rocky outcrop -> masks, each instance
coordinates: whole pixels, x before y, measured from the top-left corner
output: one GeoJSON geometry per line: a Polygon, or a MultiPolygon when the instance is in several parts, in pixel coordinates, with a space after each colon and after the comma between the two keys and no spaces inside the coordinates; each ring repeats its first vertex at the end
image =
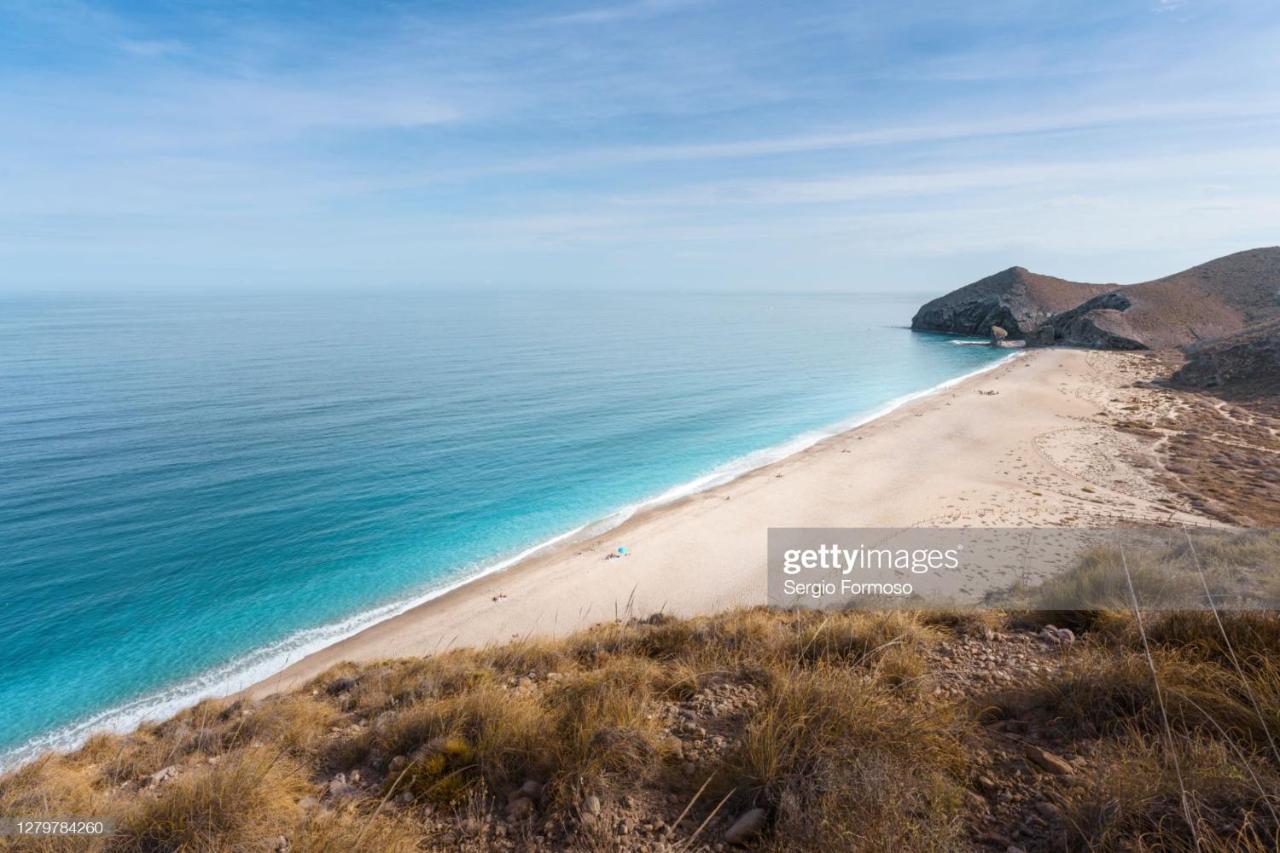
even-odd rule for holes
{"type": "Polygon", "coordinates": [[[1110,349],[1152,349],[1181,347],[1241,332],[1245,327],[1280,316],[1280,246],[1236,253],[1160,279],[1133,285],[1075,283],[1015,267],[961,288],[922,306],[912,321],[912,329],[985,337],[994,324],[1006,328],[1012,337],[1023,338],[1031,345],[1055,344],[1110,349]]]}
{"type": "Polygon", "coordinates": [[[945,332],[955,334],[986,337],[994,325],[1005,329],[1011,337],[1046,343],[1052,343],[1052,332],[1045,324],[1056,313],[1073,307],[1095,295],[1114,289],[1114,285],[1079,284],[1034,273],[1021,267],[1013,267],[961,288],[922,306],[912,319],[912,330],[945,332]]]}
{"type": "Polygon", "coordinates": [[[1251,326],[1239,333],[1189,347],[1187,363],[1172,376],[1173,383],[1185,387],[1233,391],[1245,394],[1280,394],[1280,318],[1251,326]]]}
{"type": "Polygon", "coordinates": [[[1051,342],[1091,348],[1135,350],[1148,348],[1139,333],[1132,328],[1124,315],[1132,306],[1132,301],[1122,293],[1113,291],[1090,299],[1075,308],[1054,315],[1049,322],[1051,342]]]}

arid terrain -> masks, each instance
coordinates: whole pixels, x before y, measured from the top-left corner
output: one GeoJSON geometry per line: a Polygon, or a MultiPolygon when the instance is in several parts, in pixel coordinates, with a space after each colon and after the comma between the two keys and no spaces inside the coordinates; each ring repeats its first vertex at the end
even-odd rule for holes
{"type": "Polygon", "coordinates": [[[126,737],[99,736],[75,754],[42,758],[0,781],[0,811],[110,816],[119,829],[110,840],[32,840],[18,849],[101,850],[729,850],[1272,850],[1277,842],[1280,770],[1274,735],[1280,728],[1280,623],[1272,613],[1231,615],[1220,628],[1211,614],[1165,614],[1140,623],[1126,613],[785,613],[754,609],[689,620],[662,617],[604,625],[562,640],[517,642],[484,650],[336,668],[296,692],[258,701],[213,700],[126,737]]]}

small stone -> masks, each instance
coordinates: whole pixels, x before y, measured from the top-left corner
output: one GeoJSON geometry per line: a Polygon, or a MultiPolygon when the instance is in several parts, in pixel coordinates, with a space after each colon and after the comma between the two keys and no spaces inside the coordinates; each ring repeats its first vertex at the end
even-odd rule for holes
{"type": "Polygon", "coordinates": [[[290,844],[286,836],[281,835],[276,837],[274,847],[275,853],[288,853],[290,848],[290,844]]]}
{"type": "Polygon", "coordinates": [[[543,784],[531,779],[525,781],[519,790],[521,794],[533,800],[538,800],[542,797],[543,789],[543,784]]]}
{"type": "Polygon", "coordinates": [[[1053,820],[1058,818],[1061,814],[1060,810],[1055,804],[1045,801],[1035,803],[1035,808],[1041,817],[1047,820],[1053,820]]]}
{"type": "Polygon", "coordinates": [[[602,809],[602,805],[598,796],[594,795],[590,795],[584,800],[584,805],[586,812],[594,816],[601,814],[602,809]]]}
{"type": "Polygon", "coordinates": [[[149,787],[161,785],[171,780],[179,774],[179,768],[175,765],[169,765],[149,775],[144,783],[144,787],[149,787]]]}
{"type": "Polygon", "coordinates": [[[408,765],[408,758],[403,755],[397,755],[391,759],[388,765],[388,769],[390,772],[397,773],[403,770],[408,765]]]}
{"type": "Polygon", "coordinates": [[[1056,775],[1067,776],[1073,775],[1074,769],[1071,764],[1061,757],[1033,745],[1027,745],[1024,750],[1024,754],[1030,762],[1041,769],[1056,775]]]}
{"type": "Polygon", "coordinates": [[[316,797],[308,795],[301,798],[298,802],[298,806],[304,810],[309,810],[319,806],[319,801],[316,797]]]}
{"type": "Polygon", "coordinates": [[[759,808],[754,808],[740,815],[725,833],[723,838],[726,843],[733,844],[743,844],[759,833],[764,827],[766,815],[765,809],[759,808]]]}

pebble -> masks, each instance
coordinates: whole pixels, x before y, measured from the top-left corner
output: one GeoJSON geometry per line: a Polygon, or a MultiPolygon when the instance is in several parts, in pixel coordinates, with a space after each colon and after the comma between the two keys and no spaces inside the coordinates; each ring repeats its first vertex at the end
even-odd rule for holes
{"type": "Polygon", "coordinates": [[[1071,764],[1061,757],[1051,752],[1032,745],[1027,745],[1024,750],[1025,757],[1033,764],[1043,770],[1061,776],[1069,776],[1074,774],[1074,769],[1071,764]]]}
{"type": "Polygon", "coordinates": [[[169,765],[147,776],[144,787],[150,787],[163,784],[171,780],[179,774],[179,768],[175,765],[169,765]]]}
{"type": "Polygon", "coordinates": [[[1060,809],[1054,804],[1046,801],[1042,801],[1035,804],[1036,811],[1044,818],[1050,820],[1056,819],[1061,814],[1060,809]]]}

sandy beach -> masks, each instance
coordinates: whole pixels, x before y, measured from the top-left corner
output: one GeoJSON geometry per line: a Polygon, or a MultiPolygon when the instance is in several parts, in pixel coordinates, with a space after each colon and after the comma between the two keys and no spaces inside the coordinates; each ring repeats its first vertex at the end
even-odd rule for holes
{"type": "Polygon", "coordinates": [[[1134,384],[1154,374],[1148,358],[1131,353],[1046,349],[1026,352],[992,370],[909,403],[888,414],[723,485],[642,513],[595,538],[561,543],[502,572],[483,577],[300,660],[247,692],[258,696],[298,686],[336,663],[425,654],[537,635],[560,635],[603,621],[658,612],[689,615],[764,602],[767,528],[791,526],[826,527],[1103,526],[1125,519],[1204,521],[1156,481],[1160,464],[1150,443],[1114,427],[1116,419],[1138,407],[1153,413],[1178,404],[1174,394],[1134,384]],[[620,545],[629,549],[626,558],[606,559],[620,545]]]}

